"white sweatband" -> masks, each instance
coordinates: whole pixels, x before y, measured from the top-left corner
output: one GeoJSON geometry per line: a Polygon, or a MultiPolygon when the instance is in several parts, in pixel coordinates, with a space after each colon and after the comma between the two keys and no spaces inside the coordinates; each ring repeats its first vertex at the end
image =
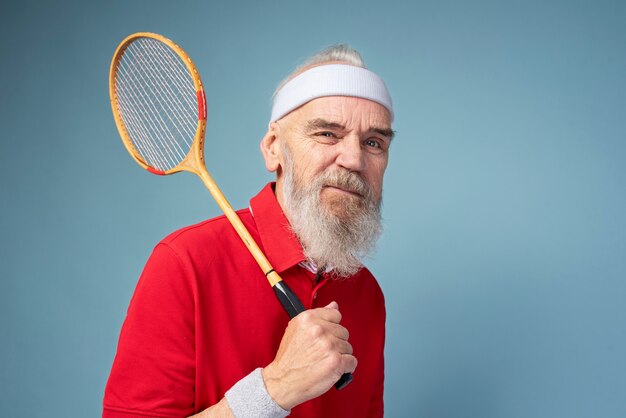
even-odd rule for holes
{"type": "Polygon", "coordinates": [[[317,66],[303,72],[289,81],[276,93],[273,103],[270,123],[280,119],[287,114],[308,102],[319,97],[336,96],[344,96],[364,98],[378,103],[388,109],[393,121],[393,114],[392,101],[384,81],[376,74],[364,68],[343,64],[330,64],[317,66]]]}
{"type": "Polygon", "coordinates": [[[225,395],[234,418],[283,418],[289,415],[291,411],[282,409],[271,397],[267,391],[262,377],[261,368],[257,368],[247,376],[243,378],[227,391],[225,395]]]}

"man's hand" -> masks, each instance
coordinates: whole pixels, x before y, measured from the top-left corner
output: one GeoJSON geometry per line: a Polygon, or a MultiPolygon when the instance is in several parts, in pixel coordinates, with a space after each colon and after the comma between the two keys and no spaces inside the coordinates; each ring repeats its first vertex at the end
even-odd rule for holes
{"type": "Polygon", "coordinates": [[[289,409],[308,400],[319,396],[329,390],[344,373],[354,371],[357,365],[357,360],[352,354],[353,349],[348,340],[349,334],[347,329],[340,325],[341,315],[336,302],[331,302],[327,307],[308,310],[298,315],[290,321],[283,337],[277,354],[273,362],[263,369],[262,375],[269,394],[282,408],[289,409]]]}

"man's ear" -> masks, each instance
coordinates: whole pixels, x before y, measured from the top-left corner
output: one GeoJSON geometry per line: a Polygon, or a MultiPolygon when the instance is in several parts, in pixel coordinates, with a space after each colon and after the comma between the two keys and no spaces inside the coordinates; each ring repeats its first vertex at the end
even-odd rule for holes
{"type": "Polygon", "coordinates": [[[266,169],[271,172],[277,172],[281,166],[282,161],[282,157],[279,134],[280,128],[276,122],[271,123],[267,132],[260,142],[260,148],[265,161],[266,169]]]}

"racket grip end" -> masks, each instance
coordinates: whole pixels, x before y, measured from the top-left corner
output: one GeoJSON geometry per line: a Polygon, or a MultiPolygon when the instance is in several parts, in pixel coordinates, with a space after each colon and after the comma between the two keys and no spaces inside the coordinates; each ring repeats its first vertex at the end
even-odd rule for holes
{"type": "Polygon", "coordinates": [[[353,377],[352,373],[346,373],[341,376],[341,377],[334,385],[337,390],[340,390],[347,386],[353,379],[353,377]]]}

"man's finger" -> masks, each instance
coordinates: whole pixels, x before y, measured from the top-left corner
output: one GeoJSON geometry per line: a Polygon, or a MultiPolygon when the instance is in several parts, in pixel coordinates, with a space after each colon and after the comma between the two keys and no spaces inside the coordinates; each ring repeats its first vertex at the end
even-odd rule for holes
{"type": "Polygon", "coordinates": [[[310,309],[303,312],[297,315],[294,319],[300,321],[304,324],[309,323],[316,323],[320,320],[323,322],[329,322],[337,324],[341,321],[342,316],[338,309],[325,307],[321,308],[310,309]]]}
{"type": "Polygon", "coordinates": [[[338,309],[338,303],[335,301],[333,301],[329,303],[325,308],[334,309],[338,309]]]}
{"type": "Polygon", "coordinates": [[[353,373],[355,370],[358,364],[358,360],[353,355],[349,354],[344,354],[341,359],[342,363],[343,374],[344,373],[353,373]]]}
{"type": "Polygon", "coordinates": [[[353,352],[353,348],[351,344],[348,341],[339,339],[335,339],[334,344],[336,349],[340,354],[344,354],[351,355],[353,352]]]}
{"type": "Polygon", "coordinates": [[[346,328],[339,324],[331,324],[328,328],[329,332],[335,337],[342,340],[347,341],[349,338],[349,332],[346,328]]]}

